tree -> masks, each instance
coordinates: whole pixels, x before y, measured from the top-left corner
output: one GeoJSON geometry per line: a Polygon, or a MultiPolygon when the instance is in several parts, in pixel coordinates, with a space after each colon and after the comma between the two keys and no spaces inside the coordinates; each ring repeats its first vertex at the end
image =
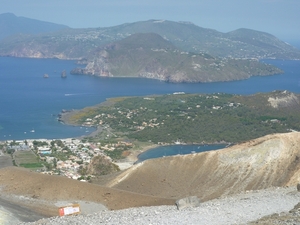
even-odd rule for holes
{"type": "Polygon", "coordinates": [[[53,167],[56,168],[57,166],[57,159],[55,157],[53,160],[53,167]]]}

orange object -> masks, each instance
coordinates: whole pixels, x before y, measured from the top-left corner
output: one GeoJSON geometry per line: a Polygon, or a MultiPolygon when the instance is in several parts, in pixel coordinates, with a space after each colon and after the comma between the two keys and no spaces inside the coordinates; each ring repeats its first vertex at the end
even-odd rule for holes
{"type": "Polygon", "coordinates": [[[73,204],[73,205],[61,207],[59,209],[59,216],[64,216],[69,215],[80,214],[80,208],[79,204],[73,204]]]}

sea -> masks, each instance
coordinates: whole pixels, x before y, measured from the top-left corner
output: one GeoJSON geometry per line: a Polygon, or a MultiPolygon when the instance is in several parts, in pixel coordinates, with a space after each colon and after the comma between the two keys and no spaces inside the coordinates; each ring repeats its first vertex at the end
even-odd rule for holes
{"type": "MultiPolygon", "coordinates": [[[[286,72],[283,74],[263,77],[255,76],[249,79],[240,81],[205,83],[190,84],[186,83],[176,84],[141,78],[109,78],[80,75],[70,75],[69,71],[78,66],[75,61],[52,59],[36,59],[5,57],[0,57],[0,140],[48,139],[74,138],[83,136],[93,132],[96,128],[89,128],[65,125],[57,120],[58,115],[63,110],[79,109],[98,104],[109,98],[124,96],[141,96],[157,94],[171,94],[175,92],[196,93],[227,93],[245,95],[249,95],[261,92],[270,92],[276,90],[287,90],[291,92],[300,93],[300,61],[284,60],[263,60],[264,62],[275,65],[286,72]],[[67,78],[61,78],[61,73],[64,69],[67,73],[67,78]],[[44,78],[44,74],[48,74],[48,78],[44,78]]],[[[151,158],[177,154],[184,154],[219,149],[225,147],[218,145],[194,145],[190,146],[178,145],[174,146],[161,146],[158,152],[156,148],[139,155],[139,161],[151,158]]],[[[15,224],[16,218],[2,206],[4,202],[0,202],[0,224],[15,224]]]]}
{"type": "Polygon", "coordinates": [[[75,61],[52,59],[37,59],[4,57],[0,57],[0,140],[51,139],[74,138],[86,135],[94,131],[96,128],[89,128],[65,125],[57,120],[58,115],[63,110],[68,110],[79,109],[98,104],[104,101],[108,98],[123,96],[141,96],[157,94],[171,94],[175,92],[196,93],[227,93],[245,95],[249,95],[261,92],[270,92],[276,90],[287,90],[291,92],[300,93],[300,61],[286,60],[262,60],[266,63],[272,64],[284,70],[284,74],[269,76],[255,76],[246,80],[226,82],[202,83],[195,83],[191,84],[187,83],[174,84],[151,79],[141,78],[110,78],[80,75],[70,75],[69,73],[73,68],[78,67],[75,61]],[[61,78],[61,71],[66,70],[67,74],[67,78],[61,78]],[[48,74],[48,78],[44,78],[44,74],[48,74]]]}
{"type": "Polygon", "coordinates": [[[176,144],[178,145],[159,146],[155,148],[146,151],[138,155],[138,160],[134,163],[136,164],[146,160],[149,159],[164,157],[168,156],[179,155],[191,154],[209,151],[222,149],[228,146],[224,144],[220,144],[200,145],[188,145],[176,144]]]}

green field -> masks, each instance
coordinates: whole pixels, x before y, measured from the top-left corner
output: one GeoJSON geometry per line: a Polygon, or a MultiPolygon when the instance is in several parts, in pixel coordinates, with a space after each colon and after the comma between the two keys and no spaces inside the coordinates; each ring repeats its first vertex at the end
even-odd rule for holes
{"type": "Polygon", "coordinates": [[[34,169],[38,169],[43,167],[43,165],[39,160],[37,156],[31,151],[18,151],[14,153],[14,158],[16,165],[21,167],[34,169]]]}

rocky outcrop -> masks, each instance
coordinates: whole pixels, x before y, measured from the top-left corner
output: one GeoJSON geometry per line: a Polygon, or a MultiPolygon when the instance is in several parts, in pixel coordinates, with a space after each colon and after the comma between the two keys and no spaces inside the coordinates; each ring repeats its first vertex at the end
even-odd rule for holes
{"type": "Polygon", "coordinates": [[[196,207],[200,206],[200,199],[196,196],[191,196],[177,200],[175,204],[176,204],[178,210],[188,207],[196,207]]]}
{"type": "Polygon", "coordinates": [[[118,166],[112,162],[110,158],[104,155],[100,155],[93,157],[90,163],[87,168],[87,174],[99,176],[104,175],[110,174],[116,172],[120,170],[118,166]]]}
{"type": "Polygon", "coordinates": [[[290,106],[291,105],[299,105],[299,100],[297,96],[293,93],[288,92],[286,91],[282,91],[284,92],[279,92],[278,91],[277,96],[271,97],[268,98],[268,101],[273,108],[286,107],[290,106]]]}

